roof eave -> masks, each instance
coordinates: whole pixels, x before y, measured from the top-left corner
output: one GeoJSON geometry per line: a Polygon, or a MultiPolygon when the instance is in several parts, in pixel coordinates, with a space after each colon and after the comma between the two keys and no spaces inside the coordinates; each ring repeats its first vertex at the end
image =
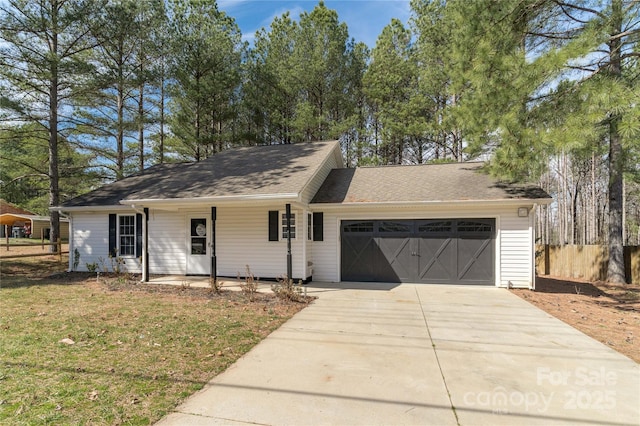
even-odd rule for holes
{"type": "Polygon", "coordinates": [[[136,206],[161,206],[184,207],[206,204],[207,205],[233,204],[247,202],[261,202],[270,203],[279,201],[284,202],[294,202],[298,201],[300,197],[300,193],[280,193],[278,194],[266,194],[244,195],[204,197],[165,199],[127,199],[119,201],[121,205],[136,206]]]}
{"type": "Polygon", "coordinates": [[[311,206],[320,206],[330,208],[335,208],[355,206],[364,207],[386,207],[394,206],[401,207],[412,207],[446,205],[519,205],[528,204],[547,205],[554,201],[552,198],[533,199],[513,199],[478,200],[442,200],[420,201],[387,201],[363,202],[320,203],[322,202],[311,203],[311,206]]]}
{"type": "Polygon", "coordinates": [[[83,206],[56,206],[48,208],[50,211],[65,212],[88,211],[107,211],[122,210],[129,206],[119,205],[87,205],[83,206]]]}
{"type": "Polygon", "coordinates": [[[208,205],[215,204],[230,204],[242,202],[260,202],[271,203],[279,201],[284,202],[294,203],[299,201],[299,193],[282,193],[278,194],[266,194],[227,196],[163,199],[126,199],[120,200],[118,205],[97,205],[75,206],[61,206],[51,207],[50,210],[61,212],[96,211],[112,211],[120,209],[159,206],[170,206],[174,208],[200,205],[204,204],[208,205]]]}
{"type": "MultiPolygon", "coordinates": [[[[343,162],[341,158],[340,147],[339,141],[332,141],[333,146],[329,154],[325,156],[321,163],[317,166],[315,170],[307,180],[303,186],[299,194],[299,200],[297,201],[302,201],[302,194],[304,194],[309,186],[317,175],[318,171],[322,169],[324,165],[328,162],[332,155],[336,161],[338,168],[343,168],[343,162]]],[[[316,195],[313,193],[312,197],[316,195]]]]}

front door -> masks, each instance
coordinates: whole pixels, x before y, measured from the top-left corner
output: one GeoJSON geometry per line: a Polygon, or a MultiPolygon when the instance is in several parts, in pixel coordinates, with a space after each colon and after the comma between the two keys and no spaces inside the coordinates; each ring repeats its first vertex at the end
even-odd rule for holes
{"type": "Polygon", "coordinates": [[[187,259],[187,274],[192,275],[209,275],[211,262],[210,257],[210,233],[207,218],[202,216],[194,217],[188,219],[187,259]]]}

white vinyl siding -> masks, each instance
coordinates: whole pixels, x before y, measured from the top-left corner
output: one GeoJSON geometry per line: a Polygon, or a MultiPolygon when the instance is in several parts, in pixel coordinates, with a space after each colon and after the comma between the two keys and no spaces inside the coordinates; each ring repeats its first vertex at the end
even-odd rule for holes
{"type": "MultiPolygon", "coordinates": [[[[218,275],[234,277],[239,273],[243,276],[247,264],[257,277],[273,278],[285,275],[287,267],[286,263],[287,247],[286,239],[275,242],[268,242],[268,210],[279,210],[282,206],[248,208],[230,207],[219,207],[216,225],[216,240],[218,275]]],[[[183,211],[167,211],[150,209],[148,232],[149,248],[149,264],[150,274],[186,274],[187,239],[186,216],[200,215],[210,221],[210,209],[183,211]]],[[[86,263],[95,263],[99,265],[101,261],[110,264],[108,253],[108,213],[98,213],[82,214],[76,213],[74,217],[74,233],[73,247],[78,249],[81,255],[77,271],[87,271],[86,263]]],[[[299,238],[292,241],[293,274],[295,278],[307,278],[307,262],[305,257],[306,239],[299,238]]],[[[125,264],[128,271],[136,273],[142,272],[138,259],[126,258],[125,264]]],[[[304,217],[303,212],[294,210],[298,217],[304,217]]]]}
{"type": "Polygon", "coordinates": [[[342,167],[342,161],[338,162],[337,158],[341,158],[340,148],[337,144],[335,148],[327,157],[325,161],[317,171],[309,183],[304,189],[301,194],[301,199],[303,203],[309,203],[315,195],[331,171],[333,169],[342,167]]]}
{"type": "Polygon", "coordinates": [[[185,213],[150,209],[150,213],[148,228],[148,234],[149,270],[150,274],[175,274],[182,275],[186,274],[186,260],[188,231],[186,227],[186,217],[185,213]]]}
{"type": "MultiPolygon", "coordinates": [[[[236,208],[238,207],[218,208],[218,219],[216,223],[216,239],[218,266],[218,275],[235,277],[238,273],[243,276],[247,264],[256,277],[274,278],[286,275],[287,271],[287,242],[284,238],[276,242],[268,240],[268,210],[277,210],[280,205],[270,207],[236,208]]],[[[291,240],[293,274],[294,278],[306,278],[305,274],[303,249],[304,237],[291,240]]],[[[292,213],[296,213],[296,217],[300,217],[302,212],[292,208],[292,213]]]]}
{"type": "MultiPolygon", "coordinates": [[[[443,207],[418,208],[353,206],[343,206],[338,209],[313,204],[313,210],[324,212],[324,241],[307,241],[307,210],[293,208],[291,212],[296,214],[298,238],[292,241],[293,278],[306,278],[313,274],[314,281],[336,282],[340,280],[340,224],[341,220],[366,219],[488,218],[496,218],[495,277],[497,286],[531,287],[533,280],[533,237],[530,217],[517,217],[517,206],[499,207],[464,206],[459,208],[443,207]]],[[[257,207],[233,207],[217,206],[216,247],[218,275],[233,277],[244,274],[247,264],[258,278],[275,278],[286,274],[287,241],[283,239],[276,242],[268,241],[268,210],[282,211],[282,204],[270,204],[257,207]]],[[[210,221],[210,207],[200,209],[171,211],[150,209],[148,232],[149,246],[149,265],[151,274],[186,274],[188,230],[187,217],[200,215],[210,221]]],[[[108,253],[108,213],[74,213],[73,218],[73,248],[79,250],[80,258],[77,271],[87,271],[86,264],[91,263],[110,265],[108,253]]],[[[134,273],[141,272],[139,259],[125,258],[125,269],[134,273]]],[[[131,214],[131,210],[115,212],[121,214],[131,214]]]]}
{"type": "Polygon", "coordinates": [[[323,241],[315,241],[311,243],[312,248],[313,278],[314,281],[319,281],[336,282],[340,281],[340,257],[339,224],[339,216],[335,213],[330,213],[324,212],[324,236],[323,241]]]}
{"type": "MultiPolygon", "coordinates": [[[[75,213],[73,216],[73,235],[69,237],[73,239],[71,246],[75,252],[77,249],[80,256],[76,271],[88,271],[87,264],[95,264],[99,271],[107,270],[112,271],[113,263],[109,256],[109,213],[97,213],[75,213]]],[[[135,273],[141,273],[141,264],[138,258],[132,257],[126,257],[121,267],[128,272],[135,273]]],[[[72,258],[74,253],[69,253],[72,258]]]]}
{"type": "Polygon", "coordinates": [[[510,214],[503,214],[500,221],[501,249],[500,275],[501,279],[500,286],[529,287],[532,282],[532,250],[533,238],[529,223],[529,217],[518,217],[516,213],[510,214]]]}

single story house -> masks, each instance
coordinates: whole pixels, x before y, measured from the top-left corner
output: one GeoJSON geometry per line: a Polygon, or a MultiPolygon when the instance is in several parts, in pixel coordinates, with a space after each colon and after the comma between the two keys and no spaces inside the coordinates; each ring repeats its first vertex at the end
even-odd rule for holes
{"type": "Polygon", "coordinates": [[[236,277],[248,264],[255,275],[264,279],[287,275],[296,279],[333,282],[360,281],[470,284],[522,287],[534,287],[534,216],[537,205],[550,203],[550,197],[539,188],[501,183],[481,172],[482,163],[466,163],[350,168],[344,168],[339,141],[318,142],[241,148],[220,153],[200,162],[158,165],[65,202],[56,209],[69,218],[71,227],[70,252],[78,251],[80,257],[76,271],[86,271],[88,264],[103,264],[111,256],[121,257],[128,272],[141,273],[143,282],[152,274],[197,275],[236,277]]]}

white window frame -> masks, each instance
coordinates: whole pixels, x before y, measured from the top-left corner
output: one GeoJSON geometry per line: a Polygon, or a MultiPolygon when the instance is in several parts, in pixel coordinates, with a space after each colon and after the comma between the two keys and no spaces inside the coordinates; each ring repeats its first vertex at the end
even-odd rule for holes
{"type": "Polygon", "coordinates": [[[136,252],[137,241],[136,240],[137,231],[136,226],[136,214],[118,214],[117,217],[117,227],[116,240],[117,256],[125,258],[135,258],[136,252]],[[133,234],[121,234],[121,218],[126,218],[124,217],[132,218],[133,222],[133,234]],[[123,254],[122,249],[122,242],[121,238],[124,236],[126,237],[131,236],[133,239],[132,250],[133,250],[131,254],[123,254]]]}
{"type": "MultiPolygon", "coordinates": [[[[286,211],[280,211],[279,219],[280,230],[279,234],[281,238],[281,240],[285,241],[287,240],[286,227],[286,211]]],[[[298,236],[298,226],[297,228],[298,220],[297,222],[298,217],[294,211],[291,211],[291,218],[292,222],[291,228],[293,236],[292,235],[291,240],[296,240],[298,236]]]]}

